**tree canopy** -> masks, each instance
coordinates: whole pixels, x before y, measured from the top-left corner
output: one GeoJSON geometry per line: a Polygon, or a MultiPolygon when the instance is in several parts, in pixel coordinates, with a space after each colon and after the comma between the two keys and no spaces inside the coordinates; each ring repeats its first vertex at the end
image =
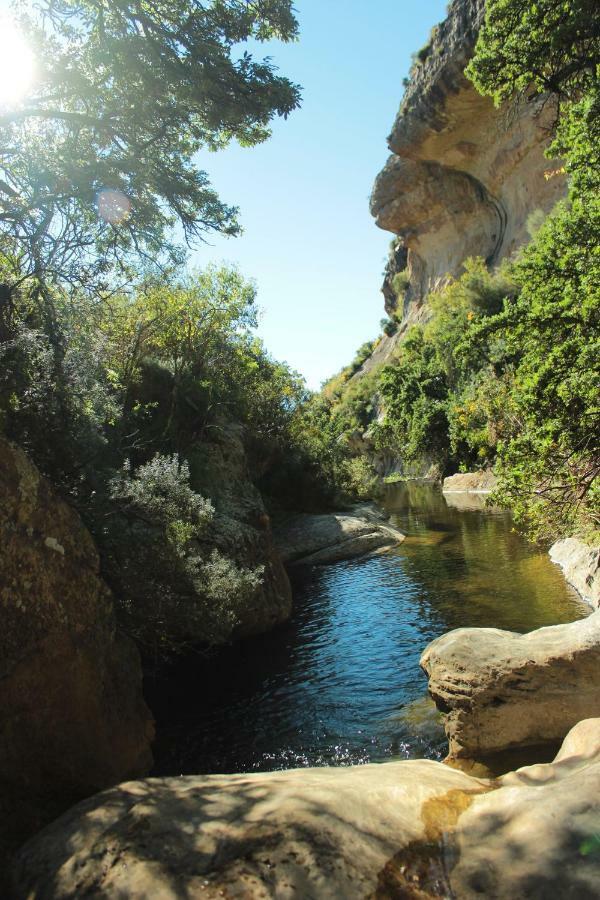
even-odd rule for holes
{"type": "Polygon", "coordinates": [[[273,116],[287,116],[299,103],[299,88],[277,72],[270,58],[258,61],[240,47],[246,40],[294,39],[298,30],[290,0],[151,0],[42,0],[19,7],[19,23],[35,52],[37,75],[32,94],[18,107],[0,110],[0,231],[10,241],[20,276],[34,275],[47,281],[91,286],[108,282],[108,274],[134,257],[151,265],[162,259],[181,260],[172,230],[174,225],[189,245],[211,230],[233,234],[239,231],[235,208],[220,200],[197,161],[197,152],[220,149],[233,139],[248,147],[266,139],[273,116]]]}
{"type": "Polygon", "coordinates": [[[467,73],[481,93],[491,95],[498,105],[517,92],[533,89],[539,92],[548,92],[573,99],[595,77],[600,61],[600,19],[597,0],[487,0],[485,20],[479,34],[474,56],[467,68],[467,73]]]}

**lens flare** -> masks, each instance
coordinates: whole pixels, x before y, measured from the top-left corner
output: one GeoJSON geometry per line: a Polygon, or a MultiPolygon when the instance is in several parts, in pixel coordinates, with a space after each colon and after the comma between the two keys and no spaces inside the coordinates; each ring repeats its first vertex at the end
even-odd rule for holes
{"type": "Polygon", "coordinates": [[[106,188],[99,191],[96,200],[98,214],[101,219],[110,224],[118,224],[124,221],[129,215],[131,211],[131,202],[127,196],[119,190],[106,188]]]}
{"type": "Polygon", "coordinates": [[[27,93],[33,81],[35,73],[35,60],[31,49],[15,24],[8,17],[0,17],[0,107],[10,107],[19,103],[27,93]]]}

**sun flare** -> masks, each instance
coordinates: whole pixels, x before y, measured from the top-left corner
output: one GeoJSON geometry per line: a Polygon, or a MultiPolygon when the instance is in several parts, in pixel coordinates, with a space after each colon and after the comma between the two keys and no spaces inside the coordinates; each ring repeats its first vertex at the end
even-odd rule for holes
{"type": "Polygon", "coordinates": [[[27,93],[33,80],[35,71],[34,54],[14,22],[4,16],[0,21],[0,107],[12,106],[19,103],[27,93]]]}

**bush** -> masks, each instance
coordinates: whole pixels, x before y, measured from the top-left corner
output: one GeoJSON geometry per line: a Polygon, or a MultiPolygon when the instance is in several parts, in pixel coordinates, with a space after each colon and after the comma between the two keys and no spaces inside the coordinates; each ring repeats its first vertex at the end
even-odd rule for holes
{"type": "Polygon", "coordinates": [[[103,548],[109,561],[111,577],[121,603],[123,618],[132,634],[145,649],[160,657],[181,651],[189,643],[221,643],[229,637],[238,619],[239,611],[260,585],[261,568],[250,570],[238,566],[215,549],[211,531],[214,515],[212,503],[191,490],[189,465],[176,456],[168,457],[157,454],[150,462],[131,472],[129,464],[110,482],[110,495],[118,509],[109,516],[103,537],[103,548]]]}
{"type": "Polygon", "coordinates": [[[395,274],[392,279],[392,288],[397,298],[402,298],[410,285],[410,277],[407,270],[404,270],[395,274]]]}

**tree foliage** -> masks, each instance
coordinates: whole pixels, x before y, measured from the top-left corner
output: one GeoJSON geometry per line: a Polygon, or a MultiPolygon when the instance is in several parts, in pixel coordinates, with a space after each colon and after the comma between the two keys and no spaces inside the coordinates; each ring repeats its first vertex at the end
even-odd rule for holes
{"type": "MultiPolygon", "coordinates": [[[[120,621],[148,652],[162,656],[196,642],[221,642],[230,636],[244,606],[263,588],[264,507],[251,480],[267,479],[280,460],[298,456],[295,420],[306,395],[303,383],[287,366],[272,359],[253,333],[256,323],[255,289],[235,268],[210,268],[163,282],[148,280],[133,294],[119,294],[100,304],[83,292],[54,290],[54,301],[64,354],[60,380],[55,379],[55,355],[26,282],[13,292],[12,316],[4,320],[4,339],[0,344],[0,429],[23,447],[78,508],[100,547],[104,573],[117,597],[120,621]]],[[[301,471],[305,457],[299,453],[301,471]]]]}
{"type": "Polygon", "coordinates": [[[221,148],[233,139],[250,147],[269,136],[269,123],[274,115],[287,116],[299,103],[298,87],[277,73],[270,59],[258,61],[238,47],[247,40],[295,39],[297,26],[289,0],[259,0],[249,3],[232,0],[157,0],[151,3],[121,0],[43,0],[19,8],[19,20],[35,50],[38,74],[32,95],[18,108],[1,110],[0,120],[0,230],[13,239],[21,277],[34,276],[44,284],[103,285],[129,261],[181,260],[176,243],[170,237],[175,224],[188,244],[209,230],[237,234],[236,210],[220,200],[197,162],[197,153],[221,148]]]}
{"type": "Polygon", "coordinates": [[[487,0],[484,23],[479,34],[474,56],[466,70],[479,92],[492,96],[497,104],[510,98],[516,93],[532,90],[552,93],[561,97],[574,99],[595,79],[600,60],[600,19],[597,0],[487,0]]]}

